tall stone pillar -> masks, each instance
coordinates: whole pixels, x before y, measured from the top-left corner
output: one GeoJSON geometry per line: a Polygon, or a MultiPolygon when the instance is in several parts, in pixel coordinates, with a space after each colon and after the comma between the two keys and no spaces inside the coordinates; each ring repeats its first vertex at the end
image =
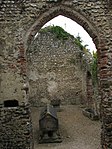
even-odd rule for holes
{"type": "Polygon", "coordinates": [[[106,47],[102,44],[98,51],[99,57],[99,69],[100,83],[100,87],[101,103],[101,116],[102,126],[101,141],[102,149],[112,149],[112,53],[110,49],[108,48],[110,47],[106,47]]]}

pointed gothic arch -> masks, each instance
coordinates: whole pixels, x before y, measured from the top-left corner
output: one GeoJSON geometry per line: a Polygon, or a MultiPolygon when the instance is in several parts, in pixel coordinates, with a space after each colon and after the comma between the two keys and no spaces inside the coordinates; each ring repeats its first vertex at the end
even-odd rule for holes
{"type": "MultiPolygon", "coordinates": [[[[102,135],[101,139],[102,149],[108,149],[112,148],[112,21],[111,16],[112,12],[110,2],[99,0],[79,0],[74,1],[70,0],[63,0],[57,3],[48,3],[45,1],[35,0],[37,1],[24,1],[25,9],[21,14],[22,7],[18,7],[17,3],[8,3],[2,4],[1,2],[0,9],[1,13],[0,18],[0,25],[2,29],[0,30],[1,36],[1,40],[5,40],[6,44],[1,48],[5,51],[8,51],[8,56],[4,59],[4,55],[0,57],[3,58],[3,63],[6,64],[3,68],[3,72],[1,78],[2,82],[0,98],[3,100],[8,96],[8,98],[16,97],[13,99],[18,99],[24,102],[24,97],[21,88],[23,84],[26,80],[24,79],[26,75],[26,58],[25,53],[32,41],[35,35],[44,24],[56,16],[61,15],[68,17],[75,21],[83,27],[89,34],[92,38],[95,45],[98,51],[98,65],[99,69],[100,91],[101,104],[102,126],[102,135]],[[19,83],[18,92],[14,93],[13,95],[9,93],[9,89],[14,92],[15,88],[14,85],[19,83]],[[21,78],[19,81],[15,79],[11,84],[9,78],[13,78],[11,77],[16,74],[16,78],[21,78]],[[16,58],[13,56],[15,51],[17,51],[19,56],[16,58]],[[12,63],[7,64],[7,60],[12,63]],[[8,58],[12,56],[10,61],[8,58]],[[6,83],[8,79],[9,83],[6,83]],[[10,56],[10,51],[12,52],[10,56]]],[[[7,144],[6,140],[4,144],[7,144]]]]}
{"type": "Polygon", "coordinates": [[[98,43],[100,42],[99,34],[99,30],[95,25],[94,23],[90,21],[87,17],[84,16],[79,12],[68,7],[59,6],[57,7],[58,6],[51,8],[47,11],[43,13],[42,12],[32,25],[27,32],[25,36],[24,41],[26,49],[27,49],[36,34],[42,27],[43,26],[49,21],[54,18],[60,15],[67,17],[78,23],[80,25],[85,29],[92,39],[96,47],[98,47],[98,43]]]}

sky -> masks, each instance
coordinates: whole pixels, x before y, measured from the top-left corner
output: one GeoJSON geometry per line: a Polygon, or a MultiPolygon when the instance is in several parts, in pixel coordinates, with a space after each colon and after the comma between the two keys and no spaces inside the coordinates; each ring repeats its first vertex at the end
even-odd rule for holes
{"type": "Polygon", "coordinates": [[[88,45],[87,47],[90,51],[92,54],[92,51],[96,51],[96,49],[95,45],[92,40],[92,39],[89,35],[84,29],[83,27],[78,24],[74,21],[66,17],[59,15],[60,16],[56,17],[48,22],[42,27],[45,27],[51,25],[59,26],[61,27],[69,33],[75,36],[76,37],[79,33],[79,35],[81,38],[83,42],[81,43],[84,45],[88,45]]]}

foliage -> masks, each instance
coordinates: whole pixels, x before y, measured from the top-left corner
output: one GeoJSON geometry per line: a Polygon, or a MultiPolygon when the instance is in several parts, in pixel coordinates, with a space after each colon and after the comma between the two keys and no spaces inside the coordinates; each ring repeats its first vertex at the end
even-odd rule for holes
{"type": "Polygon", "coordinates": [[[56,26],[52,25],[54,26],[49,26],[42,29],[41,30],[40,32],[50,32],[55,34],[57,36],[55,37],[61,40],[62,39],[63,40],[67,40],[69,37],[74,38],[74,36],[68,33],[62,28],[60,26],[56,26]]]}
{"type": "MultiPolygon", "coordinates": [[[[56,39],[57,38],[61,40],[66,40],[70,38],[73,38],[75,43],[86,56],[89,56],[90,52],[89,53],[89,49],[87,49],[87,46],[89,45],[83,45],[82,42],[83,42],[80,36],[79,35],[78,33],[77,37],[75,37],[72,35],[68,33],[62,28],[60,26],[56,26],[52,25],[54,26],[49,26],[41,29],[40,32],[50,32],[56,35],[56,39]]],[[[93,52],[93,59],[91,63],[91,64],[88,63],[89,66],[90,64],[91,71],[92,75],[93,84],[95,87],[98,83],[97,70],[97,60],[98,62],[97,57],[97,52],[93,52]]],[[[71,63],[75,64],[76,62],[76,61],[73,57],[70,61],[70,63],[71,63]]]]}
{"type": "Polygon", "coordinates": [[[84,52],[85,54],[89,52],[89,50],[87,48],[88,45],[83,45],[82,42],[83,42],[80,36],[79,35],[78,33],[77,37],[75,37],[67,32],[61,27],[60,26],[56,26],[52,25],[54,26],[48,26],[44,28],[41,29],[40,32],[50,32],[56,35],[56,39],[57,38],[61,40],[66,40],[70,38],[70,37],[74,39],[75,44],[80,48],[80,50],[84,52]]]}
{"type": "Polygon", "coordinates": [[[75,39],[75,44],[85,53],[89,52],[89,50],[87,48],[88,45],[83,45],[82,42],[83,42],[80,36],[79,37],[79,33],[75,39]]]}
{"type": "MultiPolygon", "coordinates": [[[[83,45],[82,42],[83,42],[80,36],[79,35],[78,33],[77,37],[75,37],[72,35],[68,33],[62,28],[58,26],[50,26],[43,28],[39,31],[42,32],[50,32],[54,34],[55,34],[56,38],[57,38],[64,41],[70,38],[74,38],[73,39],[75,43],[80,49],[82,51],[80,58],[81,56],[81,60],[82,58],[83,53],[82,55],[83,52],[85,56],[89,58],[91,57],[90,54],[89,50],[87,48],[88,45],[83,45]]],[[[93,52],[92,57],[92,58],[91,62],[88,62],[88,65],[91,70],[93,85],[95,87],[97,87],[98,82],[97,71],[97,61],[98,63],[97,56],[97,52],[93,52]]],[[[68,61],[71,63],[75,65],[76,63],[76,59],[72,58],[68,61]]]]}

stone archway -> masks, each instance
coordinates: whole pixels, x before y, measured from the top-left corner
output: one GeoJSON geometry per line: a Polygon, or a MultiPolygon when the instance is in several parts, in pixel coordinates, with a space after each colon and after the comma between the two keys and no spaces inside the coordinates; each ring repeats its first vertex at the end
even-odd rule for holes
{"type": "MultiPolygon", "coordinates": [[[[61,15],[69,18],[76,22],[84,28],[88,33],[91,37],[93,41],[94,42],[96,47],[98,47],[100,42],[99,33],[100,35],[100,29],[94,24],[95,23],[88,20],[90,19],[86,19],[88,18],[84,16],[78,11],[74,10],[69,7],[64,6],[64,8],[62,5],[58,5],[60,6],[53,7],[49,9],[49,10],[42,13],[37,17],[39,18],[35,20],[35,21],[27,31],[25,35],[24,41],[24,45],[26,52],[28,51],[30,46],[33,41],[35,36],[37,33],[42,27],[42,26],[52,19],[59,15],[61,15]]],[[[89,86],[88,84],[87,86],[89,86]]]]}
{"type": "Polygon", "coordinates": [[[28,44],[29,46],[31,42],[36,34],[41,28],[42,26],[52,19],[59,15],[62,15],[71,19],[76,22],[80,25],[86,30],[93,40],[97,48],[98,46],[99,41],[100,43],[99,39],[100,40],[98,33],[99,35],[99,29],[98,29],[92,21],[92,23],[85,17],[78,12],[68,7],[58,6],[59,7],[54,7],[45,12],[41,14],[40,15],[33,25],[29,28],[24,39],[26,48],[28,48],[28,44]]]}
{"type": "MultiPolygon", "coordinates": [[[[82,26],[84,27],[84,28],[89,34],[92,38],[98,50],[99,66],[99,67],[100,76],[103,80],[101,72],[103,72],[103,69],[101,69],[101,66],[103,62],[99,62],[103,60],[99,59],[101,58],[101,52],[103,56],[103,51],[105,51],[107,49],[106,44],[106,42],[103,36],[101,38],[100,35],[102,31],[92,22],[88,21],[84,16],[77,12],[67,7],[55,7],[55,10],[54,8],[40,15],[40,16],[36,21],[31,27],[28,31],[25,38],[25,46],[28,48],[27,46],[30,45],[31,42],[39,29],[46,23],[50,20],[59,15],[62,15],[70,18],[71,19],[72,19],[82,26]]],[[[105,122],[106,114],[104,117],[104,110],[103,105],[106,106],[103,103],[103,99],[102,97],[105,96],[105,89],[103,90],[104,89],[100,86],[102,89],[102,93],[101,98],[102,98],[101,107],[101,114],[103,118],[104,121],[103,122],[102,139],[102,148],[108,147],[109,146],[110,148],[111,143],[110,139],[108,136],[108,141],[106,141],[108,132],[106,130],[107,124],[106,126],[104,120],[105,122]]],[[[108,58],[104,56],[105,62],[104,66],[106,63],[108,58]]],[[[101,84],[105,83],[109,84],[107,82],[100,80],[101,82],[101,84]]],[[[104,70],[104,74],[106,71],[107,70],[104,70]]],[[[106,95],[108,98],[107,92],[106,95]]],[[[108,127],[110,125],[109,123],[108,127]]],[[[104,75],[103,76],[104,78],[104,75]]]]}
{"type": "Polygon", "coordinates": [[[99,86],[101,98],[101,105],[102,127],[102,138],[101,136],[102,149],[112,149],[112,139],[111,141],[112,133],[112,21],[111,17],[112,11],[108,5],[107,1],[98,0],[98,1],[89,0],[85,1],[81,0],[79,1],[65,0],[54,2],[56,1],[48,1],[50,0],[42,1],[38,0],[30,2],[27,0],[25,1],[21,1],[21,4],[17,1],[13,2],[14,1],[9,1],[1,2],[0,9],[1,14],[0,15],[0,26],[2,29],[0,32],[2,37],[1,38],[2,52],[0,56],[0,59],[2,63],[1,70],[1,91],[0,100],[2,101],[8,97],[10,99],[14,98],[24,102],[24,98],[23,94],[27,88],[23,86],[26,81],[27,70],[26,63],[27,63],[26,58],[26,51],[32,40],[37,31],[47,22],[56,16],[61,14],[72,19],[81,25],[89,34],[92,38],[97,48],[98,52],[99,79],[100,81],[99,86]],[[9,79],[15,77],[15,79],[9,79]],[[19,85],[16,87],[17,83],[19,85]],[[23,88],[25,89],[23,93],[23,88]]]}

